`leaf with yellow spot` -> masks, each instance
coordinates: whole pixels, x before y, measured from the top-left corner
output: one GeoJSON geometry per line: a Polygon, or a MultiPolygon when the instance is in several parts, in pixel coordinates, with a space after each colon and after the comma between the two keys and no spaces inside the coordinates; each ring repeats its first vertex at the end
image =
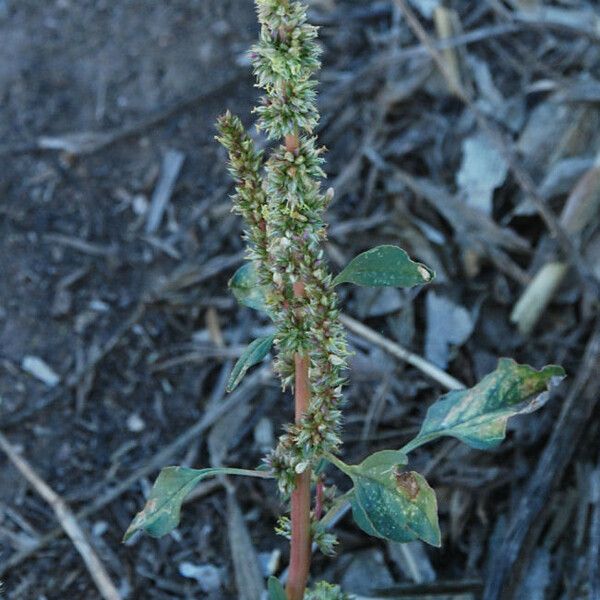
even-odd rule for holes
{"type": "Polygon", "coordinates": [[[408,461],[406,456],[402,451],[386,450],[371,455],[359,465],[350,466],[337,461],[332,461],[353,479],[354,487],[350,499],[354,519],[357,525],[369,535],[398,542],[407,542],[420,539],[438,548],[441,544],[441,536],[438,520],[436,495],[432,489],[421,475],[413,471],[401,471],[408,461]]]}
{"type": "Polygon", "coordinates": [[[505,438],[507,422],[510,417],[519,414],[532,412],[544,405],[549,396],[549,390],[560,383],[565,376],[565,371],[561,366],[549,365],[538,371],[527,365],[519,365],[513,359],[501,358],[496,370],[488,375],[474,387],[466,390],[451,391],[430,407],[418,436],[402,449],[404,453],[441,436],[452,436],[477,449],[489,449],[499,444],[505,438]]]}

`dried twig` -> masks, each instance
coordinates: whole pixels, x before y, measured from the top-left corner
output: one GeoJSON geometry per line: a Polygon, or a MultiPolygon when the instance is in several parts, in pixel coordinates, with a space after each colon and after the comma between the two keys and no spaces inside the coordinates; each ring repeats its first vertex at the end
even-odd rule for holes
{"type": "Polygon", "coordinates": [[[143,296],[130,314],[116,329],[106,342],[89,356],[87,362],[68,377],[66,381],[66,386],[58,386],[36,403],[29,404],[19,412],[3,417],[0,421],[0,428],[4,428],[14,426],[39,411],[44,410],[64,395],[66,391],[77,386],[109,353],[113,351],[127,333],[144,315],[149,305],[159,303],[169,299],[170,295],[189,287],[194,286],[220,273],[241,263],[244,257],[244,252],[228,256],[218,256],[199,266],[192,261],[182,265],[159,285],[143,296]]]}
{"type": "Polygon", "coordinates": [[[116,256],[117,252],[116,247],[112,246],[107,247],[74,237],[56,233],[48,233],[43,236],[44,241],[57,243],[74,249],[82,253],[97,257],[107,257],[116,256]]]}
{"type": "Polygon", "coordinates": [[[161,176],[157,184],[153,194],[146,225],[146,233],[151,234],[156,232],[162,220],[163,215],[173,191],[178,176],[184,162],[185,157],[183,153],[173,149],[169,149],[163,157],[161,176]]]}
{"type": "MultiPolygon", "coordinates": [[[[526,336],[531,332],[561,284],[568,271],[568,264],[551,260],[544,265],[525,289],[515,306],[511,314],[511,320],[518,325],[519,331],[526,336]]],[[[600,207],[600,154],[596,160],[594,166],[581,177],[569,196],[562,212],[560,220],[563,227],[569,235],[578,236],[597,214],[600,207]]]]}
{"type": "Polygon", "coordinates": [[[341,322],[351,331],[400,359],[406,361],[429,377],[448,389],[452,390],[457,389],[463,389],[467,386],[460,381],[418,355],[413,353],[352,318],[343,314],[340,317],[341,322]]]}
{"type": "Polygon", "coordinates": [[[101,595],[106,600],[120,600],[121,596],[109,576],[104,566],[89,542],[85,534],[79,525],[75,516],[62,498],[55,493],[37,474],[25,459],[20,456],[4,435],[0,432],[0,447],[12,463],[35,490],[52,508],[61,526],[72,542],[85,563],[86,567],[101,595]]]}
{"type": "Polygon", "coordinates": [[[592,504],[588,553],[588,569],[590,585],[590,598],[600,598],[600,562],[598,559],[600,555],[600,459],[593,474],[591,484],[592,492],[591,496],[592,504]]]}
{"type": "MultiPolygon", "coordinates": [[[[459,28],[460,22],[458,18],[458,14],[453,10],[440,5],[434,10],[434,21],[439,40],[447,40],[452,38],[456,32],[461,33],[459,28]]],[[[454,93],[455,88],[459,90],[463,88],[461,73],[461,66],[458,53],[456,48],[448,48],[441,51],[446,65],[447,70],[452,79],[448,82],[450,91],[454,93]]]]}
{"type": "Polygon", "coordinates": [[[17,147],[0,147],[0,156],[24,154],[47,151],[61,151],[76,155],[89,155],[100,151],[116,143],[142,134],[160,125],[180,113],[198,107],[202,101],[213,96],[219,96],[240,83],[240,74],[236,72],[233,75],[211,89],[204,90],[184,100],[135,123],[120,128],[102,132],[87,131],[65,134],[61,136],[41,136],[33,142],[17,147]]]}

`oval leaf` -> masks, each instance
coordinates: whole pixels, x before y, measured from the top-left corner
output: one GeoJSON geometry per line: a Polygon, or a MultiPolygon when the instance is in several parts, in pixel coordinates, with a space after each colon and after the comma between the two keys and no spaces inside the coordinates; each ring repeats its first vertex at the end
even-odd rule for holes
{"type": "Polygon", "coordinates": [[[362,253],[351,261],[341,273],[337,275],[333,281],[334,285],[347,282],[363,286],[380,287],[411,287],[431,282],[435,276],[434,271],[420,263],[412,261],[406,252],[398,247],[390,245],[383,245],[362,253]]]}
{"type": "Polygon", "coordinates": [[[219,468],[193,469],[182,467],[173,466],[162,469],[154,484],[149,497],[143,510],[136,515],[126,532],[123,541],[127,541],[135,532],[142,530],[154,537],[160,537],[172,531],[180,522],[181,506],[185,498],[201,480],[207,477],[222,474],[241,475],[265,478],[271,477],[268,472],[254,471],[227,467],[219,468]]]}
{"type": "Polygon", "coordinates": [[[279,580],[276,577],[272,576],[268,578],[268,588],[269,600],[287,600],[287,596],[283,587],[279,580]]]}
{"type": "Polygon", "coordinates": [[[168,467],[161,470],[160,474],[155,482],[145,506],[135,517],[124,535],[124,541],[128,540],[137,530],[142,530],[154,537],[160,537],[171,531],[179,524],[181,506],[185,498],[202,479],[208,476],[216,474],[221,469],[211,468],[199,470],[181,467],[168,467]]]}
{"type": "Polygon", "coordinates": [[[354,519],[358,526],[370,535],[398,542],[407,542],[420,539],[434,546],[441,546],[441,536],[439,528],[435,493],[421,475],[415,472],[400,471],[399,467],[406,464],[406,455],[398,451],[383,451],[372,455],[359,465],[351,468],[351,474],[354,484],[354,489],[350,500],[354,519]]]}
{"type": "Polygon", "coordinates": [[[229,282],[229,286],[239,303],[259,311],[267,313],[265,293],[260,283],[254,263],[248,262],[238,269],[229,282]]]}
{"type": "Polygon", "coordinates": [[[418,436],[402,449],[407,452],[422,444],[442,436],[452,436],[477,449],[489,449],[499,444],[505,438],[507,421],[513,415],[532,412],[544,405],[548,398],[550,389],[558,384],[565,376],[565,371],[561,366],[549,365],[538,371],[527,365],[519,365],[513,359],[501,358],[496,370],[488,375],[472,389],[451,391],[430,407],[418,436]]]}
{"type": "Polygon", "coordinates": [[[226,390],[230,392],[236,388],[245,375],[249,368],[259,363],[266,357],[270,350],[274,340],[275,336],[274,334],[253,341],[246,349],[235,364],[227,384],[226,390]]]}

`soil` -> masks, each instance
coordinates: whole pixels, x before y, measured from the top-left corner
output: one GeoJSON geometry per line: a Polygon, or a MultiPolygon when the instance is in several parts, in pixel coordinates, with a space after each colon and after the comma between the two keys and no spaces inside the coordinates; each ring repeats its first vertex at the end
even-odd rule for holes
{"type": "MultiPolygon", "coordinates": [[[[48,485],[79,515],[133,474],[124,491],[78,519],[123,598],[237,598],[226,487],[218,485],[185,506],[181,527],[161,540],[138,536],[124,545],[121,536],[144,500],[159,467],[174,463],[197,467],[209,465],[220,443],[225,463],[254,469],[292,409],[272,378],[253,389],[247,405],[221,426],[221,442],[206,429],[146,473],[143,466],[224,400],[223,383],[238,349],[266,329],[269,322],[236,304],[227,291],[227,281],[242,262],[241,222],[230,211],[230,186],[222,150],[214,140],[216,117],[229,108],[249,123],[256,98],[246,52],[258,33],[250,0],[175,0],[167,3],[124,0],[0,0],[0,429],[48,485]],[[157,231],[148,231],[148,218],[166,154],[178,150],[185,158],[157,231]],[[45,383],[27,368],[27,356],[41,359],[52,371],[45,383]],[[185,563],[208,568],[203,577],[185,576],[185,563]]],[[[549,241],[544,223],[534,212],[512,213],[523,198],[513,178],[499,186],[490,218],[462,236],[457,222],[388,170],[397,168],[451,187],[460,164],[460,144],[474,125],[458,100],[423,82],[431,67],[418,63],[377,66],[378,77],[350,79],[392,43],[407,46],[416,42],[383,2],[359,4],[348,2],[313,2],[320,19],[325,55],[322,138],[330,149],[328,174],[338,193],[330,213],[332,240],[327,250],[334,267],[376,242],[402,244],[439,271],[437,293],[453,301],[452,322],[467,323],[465,336],[452,342],[444,369],[470,386],[492,369],[500,354],[535,365],[562,362],[573,382],[584,365],[583,355],[593,334],[597,304],[573,273],[530,338],[517,334],[508,316],[524,285],[513,273],[533,273],[544,255],[534,250],[549,241]],[[490,221],[516,237],[505,244],[499,230],[485,230],[490,221]],[[397,84],[384,99],[382,78],[397,84]]],[[[435,581],[460,581],[480,595],[495,541],[500,538],[553,434],[567,386],[537,415],[525,417],[509,428],[509,440],[498,452],[478,453],[450,443],[417,453],[416,460],[438,492],[445,549],[415,550],[420,568],[435,570],[435,581]]],[[[358,336],[350,336],[356,354],[349,388],[345,434],[348,461],[359,460],[372,450],[398,445],[415,432],[426,408],[445,388],[358,336]]],[[[562,471],[547,505],[529,559],[547,578],[547,598],[586,598],[585,549],[594,503],[590,494],[584,515],[575,501],[597,466],[598,407],[571,446],[582,445],[562,471]],[[569,532],[557,508],[566,503],[564,519],[580,520],[577,533],[569,532]],[[571,578],[558,566],[570,552],[571,578]]],[[[2,575],[5,599],[89,600],[101,597],[72,542],[60,533],[2,575]]],[[[53,511],[0,454],[0,567],[58,527],[53,511]]],[[[365,291],[342,291],[346,312],[415,352],[425,354],[430,301],[423,292],[395,293],[378,299],[365,291]]],[[[363,536],[346,516],[339,527],[340,559],[315,558],[313,576],[341,582],[364,552],[385,571],[373,586],[391,587],[411,582],[394,547],[363,536]]],[[[288,543],[273,530],[281,505],[271,484],[236,479],[235,494],[256,553],[282,553],[276,575],[285,567],[288,543]]],[[[570,65],[557,49],[549,62],[566,77],[597,64],[595,56],[570,65]]],[[[511,64],[504,63],[497,82],[504,92],[517,89],[511,64]]],[[[493,45],[477,55],[493,67],[502,61],[501,49],[493,45]]],[[[529,49],[538,47],[540,35],[557,42],[547,30],[519,38],[529,49]]],[[[591,155],[599,140],[594,130],[574,156],[591,155]]],[[[522,127],[537,105],[534,93],[522,105],[522,127]]],[[[565,194],[555,195],[549,205],[558,212],[565,194]]],[[[329,480],[344,490],[348,482],[332,475],[329,480]]],[[[597,214],[585,238],[590,241],[597,228],[597,214]]],[[[579,38],[570,32],[564,44],[577,44],[579,38]]]]}

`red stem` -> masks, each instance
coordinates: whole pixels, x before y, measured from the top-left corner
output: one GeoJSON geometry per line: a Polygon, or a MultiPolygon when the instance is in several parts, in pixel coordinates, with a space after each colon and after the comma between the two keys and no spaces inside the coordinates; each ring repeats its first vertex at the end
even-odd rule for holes
{"type": "MultiPolygon", "coordinates": [[[[311,558],[310,512],[311,500],[311,470],[308,469],[296,477],[296,485],[291,497],[291,552],[287,586],[286,591],[289,600],[302,600],[308,580],[311,558]]],[[[298,424],[308,408],[310,397],[309,366],[308,356],[297,353],[294,358],[295,362],[295,420],[298,424]]],[[[294,286],[294,295],[301,298],[304,294],[304,285],[297,282],[294,286]]]]}

